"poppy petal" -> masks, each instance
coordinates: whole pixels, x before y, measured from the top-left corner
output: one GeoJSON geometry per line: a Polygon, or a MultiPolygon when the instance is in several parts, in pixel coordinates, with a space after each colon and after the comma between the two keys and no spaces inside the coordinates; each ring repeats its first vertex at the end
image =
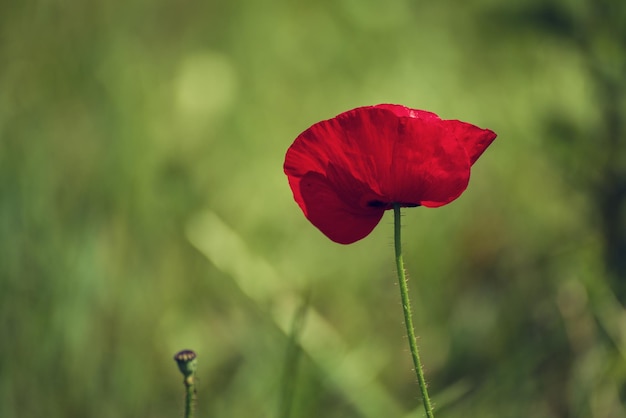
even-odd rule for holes
{"type": "Polygon", "coordinates": [[[466,188],[469,180],[470,164],[464,148],[454,138],[447,135],[441,124],[441,119],[425,118],[400,118],[399,128],[395,136],[393,158],[393,163],[388,175],[380,180],[383,184],[383,194],[394,202],[432,207],[442,206],[456,199],[466,188]]]}
{"type": "MultiPolygon", "coordinates": [[[[358,108],[340,115],[332,119],[319,122],[300,134],[286,153],[284,169],[288,177],[301,177],[312,171],[327,176],[329,167],[342,167],[342,172],[347,173],[358,182],[368,186],[368,190],[380,195],[379,178],[389,172],[392,161],[393,147],[381,138],[394,136],[397,130],[398,118],[388,111],[375,109],[371,108],[358,108]]],[[[350,197],[358,191],[346,187],[338,192],[345,194],[345,199],[358,202],[362,200],[358,197],[350,197]]],[[[347,175],[340,175],[336,180],[347,179],[347,175]]],[[[294,197],[298,200],[300,191],[294,191],[294,197]]],[[[351,186],[349,181],[345,186],[351,186]]]]}
{"type": "Polygon", "coordinates": [[[456,120],[444,120],[443,122],[450,136],[456,137],[460,144],[465,147],[467,153],[471,163],[473,165],[487,148],[495,139],[497,135],[492,131],[488,129],[482,129],[474,125],[456,120]]]}
{"type": "Polygon", "coordinates": [[[388,110],[392,112],[398,117],[405,117],[436,120],[441,120],[438,115],[434,113],[422,110],[412,109],[405,106],[392,104],[379,104],[381,105],[370,106],[373,108],[383,109],[388,110]]]}
{"type": "Polygon", "coordinates": [[[299,190],[302,197],[301,206],[308,220],[330,239],[335,242],[342,244],[349,244],[357,241],[368,235],[379,222],[384,213],[384,208],[363,208],[346,202],[338,192],[334,184],[319,173],[310,172],[301,178],[295,186],[299,190]]]}

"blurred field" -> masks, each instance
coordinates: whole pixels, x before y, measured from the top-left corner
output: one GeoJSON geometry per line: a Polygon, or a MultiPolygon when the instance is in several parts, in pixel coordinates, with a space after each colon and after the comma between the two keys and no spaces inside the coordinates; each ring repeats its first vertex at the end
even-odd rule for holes
{"type": "Polygon", "coordinates": [[[428,2],[356,0],[290,1],[28,1],[0,4],[0,417],[181,417],[183,382],[172,357],[179,349],[193,348],[199,359],[198,417],[275,417],[288,403],[293,418],[408,417],[423,414],[404,333],[393,262],[392,219],[389,212],[371,236],[351,246],[335,245],[309,224],[293,201],[282,167],[284,152],[298,134],[313,123],[360,105],[397,102],[495,130],[500,136],[475,165],[468,191],[455,203],[439,209],[413,209],[404,211],[404,241],[417,331],[437,417],[595,417],[626,417],[626,2],[589,0],[428,2]],[[292,321],[307,297],[311,301],[300,328],[301,352],[294,345],[292,321]]]}

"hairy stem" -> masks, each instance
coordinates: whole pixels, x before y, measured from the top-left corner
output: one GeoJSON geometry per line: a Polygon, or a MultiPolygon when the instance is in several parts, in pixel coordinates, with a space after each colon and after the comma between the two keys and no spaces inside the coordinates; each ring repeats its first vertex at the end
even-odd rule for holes
{"type": "Polygon", "coordinates": [[[186,378],[184,382],[186,388],[185,403],[184,414],[184,418],[193,418],[194,414],[194,405],[196,393],[194,381],[194,377],[193,375],[186,378]]]}
{"type": "Polygon", "coordinates": [[[396,263],[405,323],[409,345],[415,369],[423,400],[424,409],[428,418],[434,418],[433,410],[429,396],[417,345],[412,318],[406,274],[403,261],[401,239],[401,219],[400,204],[394,203],[393,207],[394,211],[394,236],[396,263]]]}

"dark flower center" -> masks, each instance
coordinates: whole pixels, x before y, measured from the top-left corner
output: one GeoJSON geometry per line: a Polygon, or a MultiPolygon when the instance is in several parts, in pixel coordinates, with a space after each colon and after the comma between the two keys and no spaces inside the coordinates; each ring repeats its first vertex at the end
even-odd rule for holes
{"type": "Polygon", "coordinates": [[[367,201],[367,206],[373,208],[384,208],[388,206],[389,206],[389,204],[385,202],[378,200],[367,201]]]}
{"type": "MultiPolygon", "coordinates": [[[[366,203],[367,207],[374,208],[380,208],[389,209],[393,207],[393,203],[389,203],[379,200],[371,200],[366,203]]],[[[415,203],[405,203],[401,202],[400,205],[403,207],[417,207],[422,205],[415,203]]]]}

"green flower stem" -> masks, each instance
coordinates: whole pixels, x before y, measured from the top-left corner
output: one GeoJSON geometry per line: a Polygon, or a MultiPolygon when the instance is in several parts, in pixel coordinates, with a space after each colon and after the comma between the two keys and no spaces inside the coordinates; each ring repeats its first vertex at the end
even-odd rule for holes
{"type": "Polygon", "coordinates": [[[186,389],[185,402],[184,418],[193,418],[194,414],[194,406],[196,390],[195,389],[195,385],[193,377],[185,378],[185,385],[186,389]]]}
{"type": "Polygon", "coordinates": [[[403,261],[401,239],[401,212],[399,203],[393,203],[394,215],[394,236],[396,263],[405,323],[411,353],[418,381],[422,395],[425,412],[428,418],[434,418],[433,410],[427,389],[427,384],[425,380],[423,369],[420,358],[413,325],[406,274],[403,261]]]}

